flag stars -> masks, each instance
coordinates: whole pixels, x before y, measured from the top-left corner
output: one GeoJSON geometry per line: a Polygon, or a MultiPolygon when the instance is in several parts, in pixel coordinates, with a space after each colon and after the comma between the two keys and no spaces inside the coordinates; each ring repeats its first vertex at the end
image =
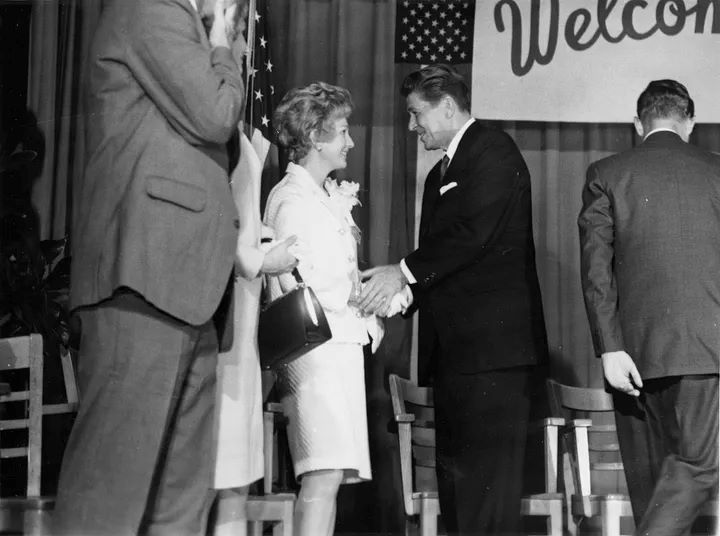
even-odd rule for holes
{"type": "Polygon", "coordinates": [[[407,1],[398,2],[397,23],[397,46],[396,57],[397,61],[425,63],[444,61],[452,63],[463,63],[470,60],[472,48],[472,24],[474,9],[473,3],[456,0],[417,0],[413,2],[407,1]]]}
{"type": "Polygon", "coordinates": [[[262,101],[263,97],[262,92],[259,90],[257,90],[253,93],[255,93],[255,100],[262,101]]]}
{"type": "Polygon", "coordinates": [[[269,59],[265,64],[266,68],[266,70],[271,73],[274,66],[269,59]]]}
{"type": "Polygon", "coordinates": [[[267,46],[267,40],[263,37],[265,36],[261,36],[259,41],[260,45],[262,48],[266,48],[267,46]]]}
{"type": "Polygon", "coordinates": [[[259,23],[259,22],[261,18],[260,14],[256,11],[255,12],[254,16],[256,24],[259,23]]]}
{"type": "Polygon", "coordinates": [[[267,127],[269,126],[269,118],[265,115],[264,114],[261,118],[261,120],[262,126],[267,127]]]}

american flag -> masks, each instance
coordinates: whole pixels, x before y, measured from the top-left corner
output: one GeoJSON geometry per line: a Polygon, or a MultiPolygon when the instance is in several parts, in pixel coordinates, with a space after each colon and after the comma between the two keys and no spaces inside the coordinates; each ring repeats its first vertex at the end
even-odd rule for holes
{"type": "Polygon", "coordinates": [[[405,0],[398,3],[396,14],[396,25],[395,62],[402,63],[428,64],[433,63],[463,64],[472,62],[475,4],[475,0],[405,0]]]}
{"type": "Polygon", "coordinates": [[[272,131],[272,113],[274,109],[274,94],[273,75],[274,67],[270,51],[267,12],[267,0],[256,0],[249,5],[256,10],[250,12],[248,24],[251,51],[248,69],[248,77],[246,105],[246,121],[247,125],[259,130],[266,140],[270,140],[272,131]]]}

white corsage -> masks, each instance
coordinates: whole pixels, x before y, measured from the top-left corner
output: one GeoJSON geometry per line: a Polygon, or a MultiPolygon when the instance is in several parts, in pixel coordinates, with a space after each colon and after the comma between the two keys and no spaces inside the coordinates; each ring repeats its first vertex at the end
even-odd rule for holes
{"type": "Polygon", "coordinates": [[[324,187],[330,198],[330,204],[333,208],[333,212],[341,219],[349,223],[353,235],[359,244],[361,233],[354,221],[351,214],[353,207],[357,205],[361,205],[358,195],[359,189],[359,183],[352,181],[341,181],[339,185],[337,181],[331,178],[327,178],[324,183],[324,187]]]}

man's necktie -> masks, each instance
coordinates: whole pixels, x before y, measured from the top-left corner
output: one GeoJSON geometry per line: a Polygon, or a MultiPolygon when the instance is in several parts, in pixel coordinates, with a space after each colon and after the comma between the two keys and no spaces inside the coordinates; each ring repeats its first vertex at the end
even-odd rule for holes
{"type": "Polygon", "coordinates": [[[444,178],[449,162],[449,157],[445,154],[442,159],[440,167],[440,178],[442,184],[444,182],[444,178]]]}

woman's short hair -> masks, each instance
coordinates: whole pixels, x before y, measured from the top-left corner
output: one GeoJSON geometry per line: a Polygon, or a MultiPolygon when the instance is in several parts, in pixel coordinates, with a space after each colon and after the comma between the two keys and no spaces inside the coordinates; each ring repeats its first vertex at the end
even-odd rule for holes
{"type": "Polygon", "coordinates": [[[279,144],[287,148],[290,161],[297,162],[306,156],[312,147],[311,132],[317,131],[320,139],[327,139],[335,135],[334,128],[334,120],[348,117],[352,111],[353,105],[350,93],[347,89],[322,82],[313,82],[307,86],[293,89],[287,92],[275,110],[273,118],[279,144]]]}
{"type": "Polygon", "coordinates": [[[406,97],[416,91],[422,99],[435,105],[446,95],[451,96],[455,101],[461,110],[469,112],[471,103],[470,91],[462,75],[451,66],[443,64],[433,64],[410,73],[404,80],[401,89],[402,96],[406,97]]]}
{"type": "Polygon", "coordinates": [[[646,127],[650,120],[672,118],[681,120],[694,117],[694,103],[685,86],[675,80],[666,79],[652,81],[640,95],[637,102],[637,116],[646,127]]]}

